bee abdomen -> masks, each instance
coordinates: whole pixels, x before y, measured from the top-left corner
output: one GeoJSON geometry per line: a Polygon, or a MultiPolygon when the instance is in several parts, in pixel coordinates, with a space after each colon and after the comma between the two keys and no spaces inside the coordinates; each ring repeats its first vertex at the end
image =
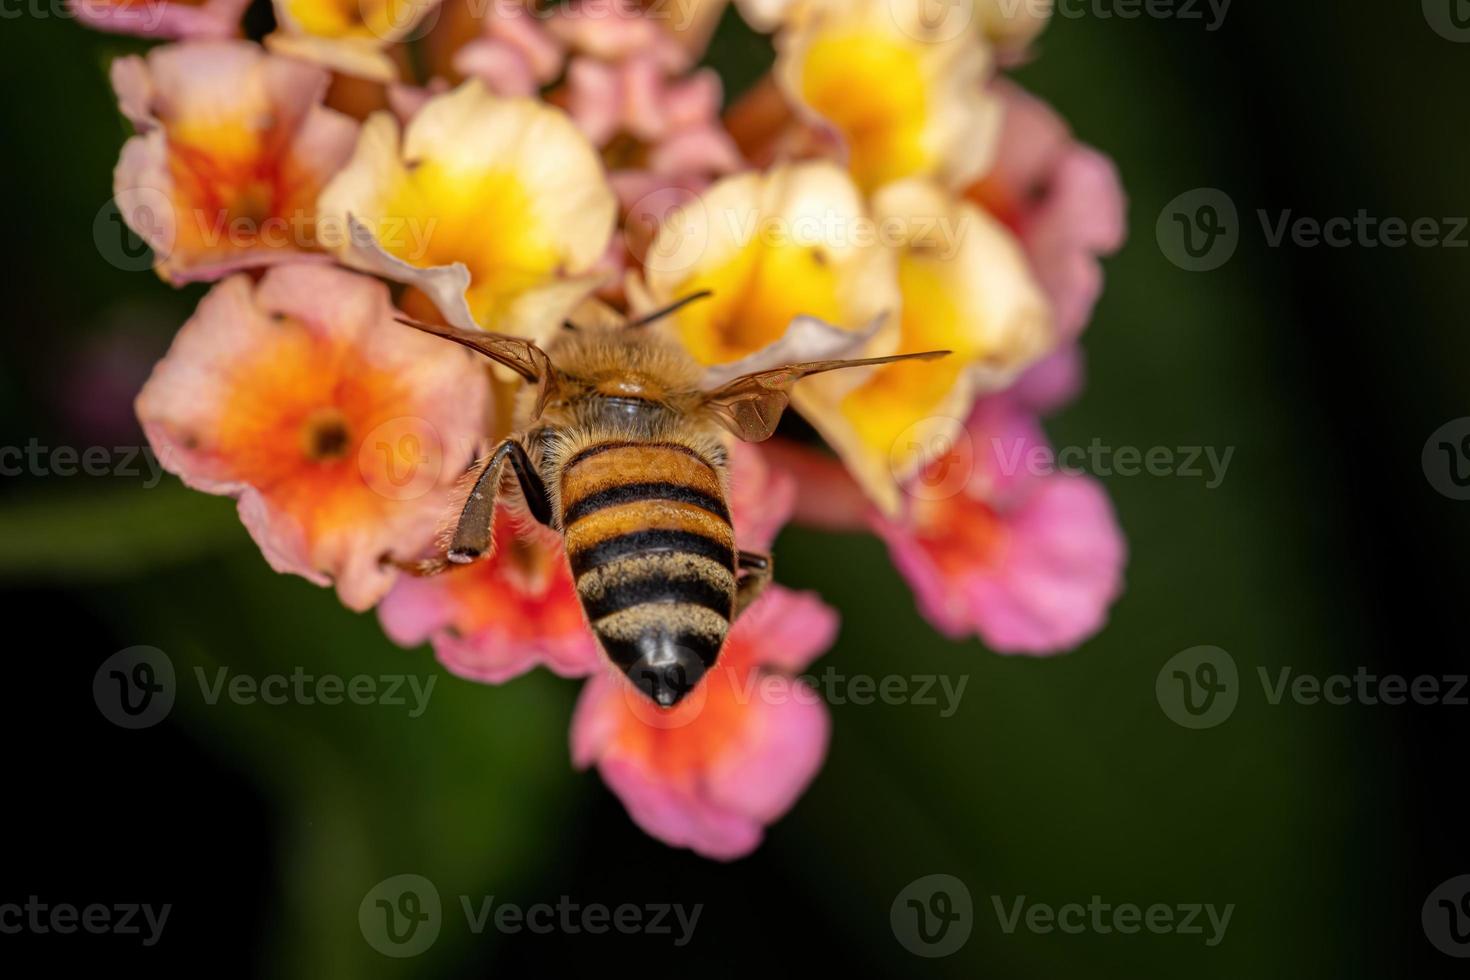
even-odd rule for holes
{"type": "Polygon", "coordinates": [[[649,696],[666,707],[678,702],[716,662],[730,625],[735,593],[735,540],[715,467],[684,446],[606,443],[576,455],[565,465],[562,478],[563,527],[569,560],[583,607],[607,655],[649,696]]]}

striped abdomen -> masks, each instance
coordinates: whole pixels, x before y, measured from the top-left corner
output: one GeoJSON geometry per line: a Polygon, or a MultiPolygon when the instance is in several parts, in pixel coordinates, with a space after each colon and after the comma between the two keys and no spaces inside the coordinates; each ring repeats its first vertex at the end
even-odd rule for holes
{"type": "Polygon", "coordinates": [[[643,691],[664,707],[679,702],[715,663],[729,628],[735,597],[735,542],[718,472],[714,466],[688,447],[668,444],[608,442],[585,449],[568,458],[561,475],[562,522],[569,561],[582,605],[606,653],[643,691]]]}

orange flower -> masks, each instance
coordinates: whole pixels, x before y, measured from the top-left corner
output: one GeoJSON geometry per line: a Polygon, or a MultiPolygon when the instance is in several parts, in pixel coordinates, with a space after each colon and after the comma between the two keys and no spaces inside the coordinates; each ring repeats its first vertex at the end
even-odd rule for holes
{"type": "Polygon", "coordinates": [[[396,574],[379,563],[384,555],[411,557],[427,546],[441,518],[449,489],[476,453],[488,400],[485,373],[465,352],[392,322],[395,314],[382,283],[344,271],[309,265],[272,269],[255,288],[243,274],[220,283],[205,298],[139,395],[136,411],[163,466],[197,489],[238,498],[241,518],[273,567],[325,586],[334,581],[343,603],[356,610],[370,607],[388,591],[396,574]]]}
{"type": "Polygon", "coordinates": [[[584,618],[557,533],[522,522],[502,507],[495,519],[493,554],[475,563],[429,579],[403,578],[377,609],[386,634],[405,648],[430,641],[440,661],[452,672],[467,679],[494,684],[503,683],[541,664],[562,677],[588,676],[603,663],[597,643],[584,618]]]}
{"type": "Polygon", "coordinates": [[[113,62],[111,74],[121,109],[140,131],[124,147],[113,181],[118,207],[130,226],[153,248],[158,274],[175,283],[219,278],[236,269],[302,259],[317,251],[316,197],[325,182],[348,160],[357,131],[356,122],[319,104],[329,82],[326,72],[272,55],[247,42],[199,41],[157,48],[144,57],[125,57],[113,62]]]}

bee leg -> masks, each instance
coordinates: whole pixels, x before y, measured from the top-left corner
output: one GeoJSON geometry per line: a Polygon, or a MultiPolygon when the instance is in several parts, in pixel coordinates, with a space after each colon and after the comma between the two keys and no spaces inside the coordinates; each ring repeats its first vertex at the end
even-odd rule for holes
{"type": "Polygon", "coordinates": [[[419,561],[390,561],[394,566],[416,577],[427,577],[439,574],[458,566],[472,563],[491,551],[493,518],[507,462],[515,474],[529,511],[538,522],[550,526],[552,522],[550,502],[541,477],[532,464],[524,446],[513,439],[506,439],[496,449],[482,467],[465,501],[443,556],[419,561]]]}
{"type": "Polygon", "coordinates": [[[735,611],[733,616],[737,617],[757,599],[771,579],[773,572],[773,564],[771,556],[741,551],[738,556],[737,567],[743,573],[737,578],[735,611]]]}

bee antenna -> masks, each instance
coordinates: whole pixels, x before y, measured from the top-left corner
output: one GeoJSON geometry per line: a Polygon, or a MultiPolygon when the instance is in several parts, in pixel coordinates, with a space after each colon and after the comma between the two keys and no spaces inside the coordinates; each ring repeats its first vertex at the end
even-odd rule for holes
{"type": "Polygon", "coordinates": [[[637,329],[651,324],[676,313],[687,306],[699,301],[710,298],[714,295],[712,290],[703,290],[683,298],[668,306],[625,324],[625,329],[637,329]]]}

